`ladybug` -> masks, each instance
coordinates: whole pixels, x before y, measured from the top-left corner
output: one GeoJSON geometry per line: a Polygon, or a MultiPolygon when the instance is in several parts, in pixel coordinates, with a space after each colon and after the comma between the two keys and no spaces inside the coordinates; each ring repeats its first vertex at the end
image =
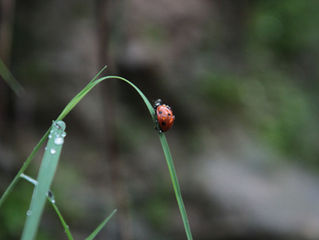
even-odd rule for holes
{"type": "Polygon", "coordinates": [[[171,109],[168,105],[164,104],[163,104],[161,99],[159,99],[155,101],[154,106],[156,113],[157,127],[156,127],[159,131],[160,132],[165,132],[169,130],[173,125],[175,118],[171,109]]]}

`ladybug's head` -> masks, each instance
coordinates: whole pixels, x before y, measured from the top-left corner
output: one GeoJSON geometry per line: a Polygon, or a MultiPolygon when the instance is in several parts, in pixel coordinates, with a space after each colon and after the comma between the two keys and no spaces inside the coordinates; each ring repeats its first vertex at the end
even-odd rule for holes
{"type": "Polygon", "coordinates": [[[161,99],[157,99],[154,103],[153,107],[156,109],[158,106],[162,105],[162,100],[161,99]]]}

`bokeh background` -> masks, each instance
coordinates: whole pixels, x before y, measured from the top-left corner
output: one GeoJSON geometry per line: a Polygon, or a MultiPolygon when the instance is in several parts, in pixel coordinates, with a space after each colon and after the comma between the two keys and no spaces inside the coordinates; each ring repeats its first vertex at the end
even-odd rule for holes
{"type": "MultiPolygon", "coordinates": [[[[194,238],[203,240],[218,239],[319,239],[319,134],[318,85],[319,33],[319,2],[314,0],[305,1],[295,0],[224,0],[117,0],[46,0],[0,0],[0,55],[14,76],[24,86],[25,94],[18,96],[0,79],[0,193],[4,191],[34,146],[68,102],[105,64],[109,66],[103,75],[117,75],[127,78],[137,85],[151,101],[161,98],[173,108],[176,118],[175,126],[166,134],[175,163],[194,238]]],[[[76,239],[84,239],[115,207],[119,210],[97,239],[131,240],[186,239],[162,150],[147,109],[137,93],[124,83],[111,80],[96,87],[66,118],[67,134],[59,166],[52,188],[57,202],[76,239]]],[[[0,239],[19,239],[32,193],[32,185],[21,181],[0,210],[0,239]]],[[[47,204],[37,239],[67,239],[54,211],[47,204]]],[[[36,178],[43,148],[26,172],[36,178]]]]}

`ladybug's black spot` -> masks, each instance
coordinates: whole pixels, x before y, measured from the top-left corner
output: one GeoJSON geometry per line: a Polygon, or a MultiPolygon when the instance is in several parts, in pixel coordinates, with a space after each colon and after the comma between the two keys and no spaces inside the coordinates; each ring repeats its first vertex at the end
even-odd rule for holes
{"type": "Polygon", "coordinates": [[[165,122],[161,122],[161,125],[165,126],[167,124],[165,122]]]}
{"type": "Polygon", "coordinates": [[[168,112],[168,116],[171,116],[170,112],[169,114],[168,112]]]}
{"type": "Polygon", "coordinates": [[[159,111],[159,114],[162,114],[162,111],[159,111]]]}

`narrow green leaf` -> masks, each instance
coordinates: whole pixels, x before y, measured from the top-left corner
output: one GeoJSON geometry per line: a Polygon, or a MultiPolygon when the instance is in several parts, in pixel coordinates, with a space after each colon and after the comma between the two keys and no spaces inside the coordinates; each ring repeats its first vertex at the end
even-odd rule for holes
{"type": "Polygon", "coordinates": [[[8,85],[15,93],[16,95],[20,96],[24,91],[23,87],[22,86],[13,76],[6,66],[2,60],[1,58],[0,60],[0,75],[3,79],[8,85]]]}
{"type": "Polygon", "coordinates": [[[20,178],[20,176],[27,168],[31,162],[35,155],[39,150],[40,148],[47,138],[49,134],[50,128],[43,136],[34,148],[33,150],[26,160],[23,164],[21,168],[18,172],[14,179],[11,182],[5,191],[2,195],[0,199],[0,207],[1,207],[3,203],[7,198],[10,193],[18,182],[20,178]]]}
{"type": "Polygon", "coordinates": [[[64,140],[65,134],[65,123],[62,121],[54,121],[52,125],[46,149],[41,164],[37,180],[38,184],[34,188],[31,202],[30,207],[27,213],[26,223],[25,223],[22,236],[22,240],[32,240],[35,238],[41,217],[45,204],[45,200],[54,176],[58,163],[59,158],[62,148],[64,140]]]}
{"type": "MultiPolygon", "coordinates": [[[[188,240],[192,240],[191,228],[190,227],[185,207],[183,201],[179,184],[172,157],[170,151],[166,138],[164,133],[159,133],[159,136],[168,167],[173,187],[179,208],[184,226],[187,237],[188,240]]],[[[96,84],[106,79],[118,79],[123,81],[127,83],[135,89],[141,97],[146,105],[148,109],[153,120],[154,122],[155,120],[155,111],[152,105],[144,94],[143,94],[141,90],[132,83],[126,79],[121,77],[115,76],[108,76],[99,79],[95,81],[97,83],[96,84]]]]}
{"type": "MultiPolygon", "coordinates": [[[[98,84],[103,81],[107,79],[118,79],[124,81],[130,85],[136,90],[143,100],[147,107],[154,122],[155,122],[155,112],[152,105],[142,92],[132,83],[126,79],[121,77],[115,76],[108,76],[97,79],[97,76],[103,71],[100,71],[71,101],[70,101],[58,117],[57,120],[61,120],[81,101],[84,96],[88,93],[98,84]]],[[[159,133],[160,140],[164,153],[168,167],[175,194],[179,208],[182,218],[185,230],[188,240],[192,240],[192,236],[190,227],[186,212],[182,198],[180,188],[177,177],[173,162],[167,142],[164,133],[159,133]]],[[[33,157],[43,143],[45,139],[48,132],[42,138],[37,145],[30,155],[17,175],[3,195],[0,200],[0,206],[13,188],[18,180],[21,173],[25,172],[24,171],[30,163],[33,157]]]]}
{"type": "Polygon", "coordinates": [[[188,240],[193,240],[192,235],[186,211],[183,201],[179,184],[178,180],[173,161],[167,141],[165,136],[164,133],[159,133],[159,136],[160,140],[164,153],[168,167],[172,183],[179,208],[183,222],[185,230],[187,237],[188,240]]]}
{"type": "MultiPolygon", "coordinates": [[[[10,193],[18,182],[20,178],[20,176],[27,168],[36,154],[39,150],[45,141],[49,134],[50,129],[49,129],[40,140],[34,148],[28,157],[23,164],[23,165],[17,174],[11,182],[5,191],[2,195],[0,199],[0,207],[1,207],[5,200],[6,200],[10,193]]],[[[97,78],[106,68],[106,66],[102,68],[102,69],[99,73],[94,76],[94,77],[85,88],[80,91],[67,105],[62,111],[60,115],[58,116],[57,120],[62,120],[88,92],[87,90],[92,85],[92,82],[95,82],[97,78]]]]}
{"type": "MultiPolygon", "coordinates": [[[[58,216],[63,227],[68,238],[68,240],[74,240],[74,239],[70,231],[69,227],[66,223],[64,219],[55,202],[55,199],[53,194],[50,189],[47,194],[47,198],[48,200],[51,204],[53,208],[58,216]]],[[[38,183],[39,182],[29,176],[24,174],[21,174],[20,177],[31,183],[32,183],[35,187],[38,183]]]]}
{"type": "Polygon", "coordinates": [[[54,198],[53,200],[51,199],[52,200],[49,199],[52,205],[52,206],[57,214],[63,227],[68,238],[68,240],[72,240],[74,239],[70,231],[69,227],[65,221],[63,217],[56,204],[54,198]]]}
{"type": "Polygon", "coordinates": [[[117,209],[114,209],[111,214],[107,217],[106,218],[88,237],[84,240],[93,240],[96,236],[109,221],[117,211],[117,209]]]}
{"type": "Polygon", "coordinates": [[[106,64],[94,77],[90,82],[91,82],[95,81],[100,74],[107,68],[106,64]]]}
{"type": "MultiPolygon", "coordinates": [[[[170,175],[173,187],[179,208],[182,219],[187,237],[188,240],[192,240],[191,228],[190,227],[185,207],[183,201],[179,184],[173,161],[167,141],[164,133],[159,133],[159,136],[160,140],[166,160],[170,175]]],[[[126,79],[121,77],[113,76],[108,76],[104,78],[113,78],[118,79],[124,81],[133,87],[138,93],[141,96],[147,107],[153,120],[154,122],[155,120],[155,112],[153,106],[142,92],[142,91],[132,83],[126,79]]]]}

